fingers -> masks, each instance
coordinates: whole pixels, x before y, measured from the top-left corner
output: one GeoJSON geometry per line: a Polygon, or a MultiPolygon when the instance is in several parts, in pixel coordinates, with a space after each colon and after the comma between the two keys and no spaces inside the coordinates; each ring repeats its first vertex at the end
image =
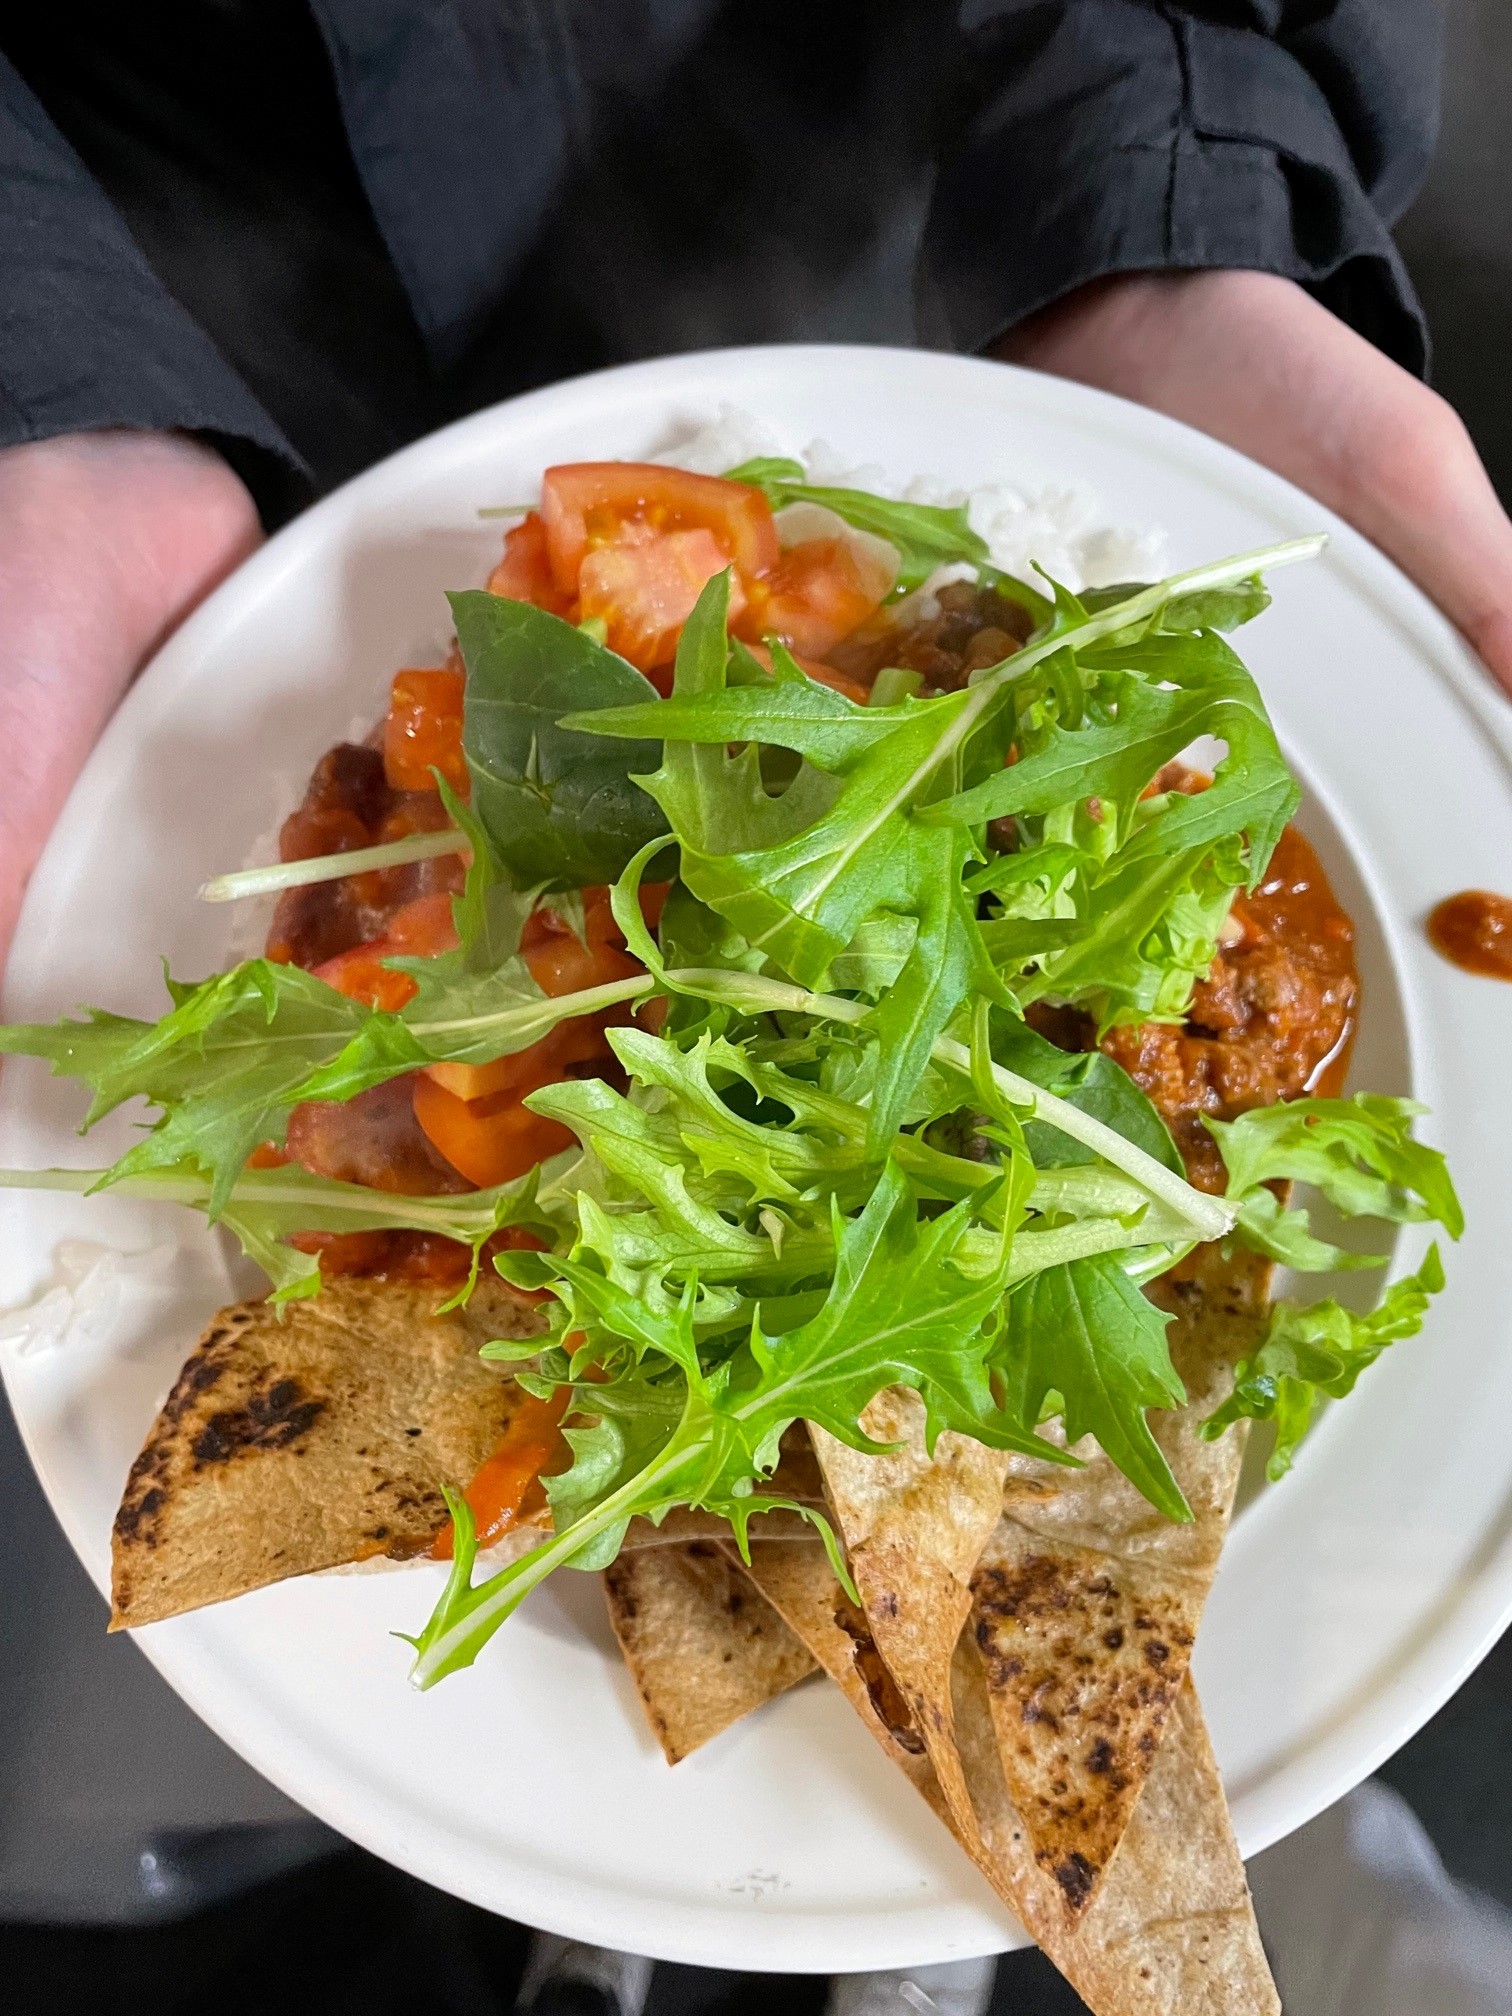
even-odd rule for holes
{"type": "Polygon", "coordinates": [[[1289,281],[1260,273],[1216,272],[1187,275],[1140,275],[1094,284],[1009,334],[998,354],[1119,393],[1198,427],[1284,475],[1357,527],[1411,576],[1462,631],[1497,680],[1512,695],[1512,528],[1464,427],[1448,405],[1289,281]]]}

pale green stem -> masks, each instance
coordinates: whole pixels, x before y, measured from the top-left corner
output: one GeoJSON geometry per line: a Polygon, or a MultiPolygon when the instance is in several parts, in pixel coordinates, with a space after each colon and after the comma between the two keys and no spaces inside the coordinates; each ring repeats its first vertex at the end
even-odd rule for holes
{"type": "MultiPolygon", "coordinates": [[[[995,1084],[1011,1103],[1081,1143],[1165,1205],[1203,1242],[1222,1237],[1230,1230],[1237,1214],[1223,1199],[1203,1194],[1106,1124],[994,1062],[990,1067],[995,1084]]],[[[854,1025],[866,1019],[871,1011],[867,1003],[815,992],[765,978],[714,969],[688,969],[667,972],[668,983],[695,993],[726,999],[747,1010],[803,1013],[854,1025]]],[[[932,1056],[970,1080],[971,1056],[967,1045],[943,1036],[932,1045],[932,1056]]]]}
{"type": "Polygon", "coordinates": [[[198,893],[201,900],[218,904],[268,894],[467,851],[469,844],[461,830],[451,828],[440,831],[418,833],[368,848],[285,863],[271,864],[219,875],[204,883],[198,893]]]}
{"type": "Polygon", "coordinates": [[[1254,576],[1315,557],[1328,543],[1327,533],[1317,533],[1206,564],[1160,582],[1092,616],[1063,633],[1027,647],[1008,660],[973,675],[973,682],[994,690],[1007,680],[1014,680],[1063,648],[1081,649],[1153,615],[1169,602],[1213,588],[1233,585],[1254,576]]]}
{"type": "MultiPolygon", "coordinates": [[[[658,983],[652,974],[643,973],[564,996],[544,997],[540,1005],[532,1004],[532,1016],[547,1008],[552,1011],[548,1027],[566,1019],[573,1019],[633,1000],[655,990],[658,983]]],[[[471,1029],[485,1031],[492,1022],[520,1022],[522,1011],[516,1005],[495,1016],[472,1016],[425,1022],[411,1021],[408,1025],[417,1036],[428,1037],[471,1029]]]]}
{"type": "Polygon", "coordinates": [[[656,1462],[631,1477],[583,1518],[478,1588],[479,1597],[447,1631],[420,1652],[410,1672],[411,1685],[423,1691],[445,1676],[453,1660],[466,1663],[469,1647],[475,1639],[479,1645],[491,1634],[496,1616],[502,1621],[524,1597],[593,1538],[652,1502],[647,1493],[685,1466],[697,1452],[686,1444],[679,1448],[674,1442],[656,1462]]]}
{"type": "MultiPolygon", "coordinates": [[[[232,1190],[230,1206],[240,1201],[275,1206],[319,1208],[322,1213],[345,1212],[368,1219],[380,1210],[411,1229],[434,1230],[450,1238],[461,1237],[470,1219],[485,1232],[493,1229],[493,1206],[477,1210],[470,1195],[406,1196],[350,1185],[350,1196],[340,1186],[318,1178],[308,1179],[301,1170],[242,1170],[232,1190]]],[[[0,1188],[88,1194],[105,1184],[114,1195],[206,1208],[212,1188],[209,1178],[177,1171],[149,1172],[111,1182],[109,1168],[21,1170],[0,1169],[0,1188]]]]}

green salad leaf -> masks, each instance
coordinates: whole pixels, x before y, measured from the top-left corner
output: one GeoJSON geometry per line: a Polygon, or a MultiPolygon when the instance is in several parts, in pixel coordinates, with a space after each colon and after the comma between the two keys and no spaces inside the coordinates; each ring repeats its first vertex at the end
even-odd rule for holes
{"type": "Polygon", "coordinates": [[[1361,1317],[1329,1299],[1303,1308],[1286,1300],[1273,1306],[1265,1339],[1255,1353],[1237,1366],[1233,1394],[1203,1423],[1202,1434],[1211,1441],[1240,1419],[1275,1420],[1277,1441],[1267,1464],[1267,1476],[1275,1482],[1289,1470],[1320,1399],[1347,1397],[1361,1375],[1391,1343],[1419,1334],[1431,1297],[1445,1286],[1438,1246],[1432,1245],[1418,1270],[1391,1285],[1376,1309],[1361,1317]]]}
{"type": "Polygon", "coordinates": [[[481,1249],[495,1233],[509,1225],[528,1226],[549,1239],[557,1236],[558,1223],[538,1201],[543,1178],[549,1179],[551,1170],[535,1169],[513,1183],[460,1195],[406,1196],[318,1176],[296,1166],[243,1170],[218,1208],[212,1211],[212,1183],[196,1166],[187,1163],[115,1179],[112,1171],[98,1169],[0,1170],[0,1187],[89,1193],[112,1183],[128,1196],[183,1205],[217,1219],[238,1239],[244,1253],[267,1272],[277,1303],[313,1294],[320,1288],[319,1256],[302,1252],[288,1243],[295,1234],[404,1229],[445,1237],[471,1249],[473,1266],[454,1301],[466,1300],[475,1282],[481,1249]]]}
{"type": "MultiPolygon", "coordinates": [[[[478,1257],[501,1227],[529,1225],[542,1249],[498,1254],[504,1278],[548,1295],[550,1335],[486,1347],[534,1394],[567,1393],[567,1467],[547,1481],[555,1531],[530,1554],[479,1584],[468,1509],[454,1500],[455,1564],[438,1608],[415,1642],[418,1685],[466,1665],[530,1589],[556,1568],[612,1560],[630,1520],[697,1506],[725,1518],[742,1546],[771,1489],[783,1432],[806,1420],[864,1451],[863,1411],[889,1385],[919,1393],[929,1428],[1064,1464],[1089,1434],[1164,1517],[1191,1517],[1148,1417],[1184,1402],[1161,1314],[1141,1289],[1200,1241],[1233,1235],[1301,1269],[1359,1263],[1319,1236],[1283,1186],[1309,1184],[1347,1217],[1463,1224],[1443,1158],[1411,1136],[1412,1104],[1367,1096],[1269,1109],[1212,1127],[1229,1176],[1226,1198],[1193,1190],[1156,1107],[1103,1051],[1064,1052],[1032,1031],[1023,1012],[1042,1000],[1082,1012],[1088,1029],[1185,1011],[1236,892],[1257,881],[1296,796],[1258,692],[1222,635],[1265,607],[1259,571],[1317,550],[1305,540],[1135,588],[1038,596],[996,577],[964,512],[807,484],[798,465],[765,462],[733,472],[779,502],[819,503],[899,548],[903,589],[963,558],[1035,610],[1035,636],[959,690],[919,697],[898,680],[863,708],[815,680],[774,640],[768,668],[727,636],[729,575],[710,580],[683,628],[670,698],[585,631],[528,606],[479,593],[452,598],[468,676],[464,733],[472,803],[441,793],[470,857],[453,952],[388,960],[416,989],[402,1011],[372,1010],[297,969],[257,959],[171,995],[157,1024],[102,1014],[0,1030],[0,1051],[38,1055],[91,1088],[89,1124],[136,1097],[155,1110],[152,1125],[109,1170],[0,1174],[0,1180],[173,1198],[229,1225],[286,1299],[316,1287],[316,1263],[289,1243],[299,1233],[406,1227],[456,1239],[478,1257]],[[519,1183],[461,1196],[414,1199],[245,1162],[307,1100],[341,1100],[438,1061],[484,1064],[539,1043],[563,1019],[656,1009],[608,1032],[615,1068],[542,1086],[524,1103],[568,1128],[578,1146],[519,1183]],[[520,952],[521,926],[543,891],[581,933],[584,887],[605,883],[637,975],[563,997],[546,996],[520,952]],[[1160,790],[1161,767],[1202,733],[1225,744],[1209,790],[1160,790]],[[647,925],[639,884],[651,866],[670,885],[656,933],[647,925]]],[[[1436,1252],[1369,1317],[1283,1305],[1205,1432],[1273,1414],[1284,1468],[1320,1397],[1340,1397],[1388,1342],[1413,1333],[1441,1276],[1436,1252]]],[[[848,1570],[827,1521],[802,1505],[824,1537],[843,1580],[848,1570]]]]}
{"type": "Polygon", "coordinates": [[[772,1337],[756,1319],[746,1342],[705,1370],[692,1326],[697,1285],[691,1281],[678,1304],[658,1313],[636,1297],[587,1291],[583,1270],[571,1267],[563,1274],[575,1325],[632,1343],[637,1354],[620,1379],[573,1384],[573,1408],[590,1426],[574,1447],[574,1463],[553,1488],[572,1511],[571,1523],[546,1543],[479,1586],[455,1573],[417,1644],[415,1682],[423,1687],[468,1664],[531,1589],[560,1564],[600,1564],[632,1516],[659,1518],[678,1503],[702,1507],[726,1517],[744,1547],[752,1514],[780,1503],[757,1488],[776,1466],[783,1431],[800,1418],[817,1422],[857,1449],[878,1449],[859,1427],[860,1415],[884,1386],[909,1385],[924,1398],[932,1439],[949,1427],[996,1446],[1069,1460],[996,1404],[987,1365],[1001,1313],[1009,1240],[1001,1240],[997,1264],[973,1275],[958,1258],[967,1208],[922,1218],[907,1180],[890,1162],[861,1213],[837,1229],[833,1275],[821,1305],[809,1320],[772,1337]],[[676,1414],[666,1402],[680,1389],[684,1403],[676,1414]],[[900,1278],[913,1284],[909,1296],[898,1296],[900,1278]],[[641,1433],[625,1434],[627,1416],[641,1433]]]}
{"type": "Polygon", "coordinates": [[[1442,1153],[1411,1137],[1411,1119],[1427,1110],[1410,1100],[1360,1092],[1349,1099],[1303,1099],[1247,1112],[1231,1122],[1204,1121],[1216,1140],[1228,1173],[1230,1198],[1241,1203],[1267,1183],[1297,1181],[1313,1187],[1346,1217],[1367,1216],[1395,1224],[1436,1220],[1457,1240],[1464,1230],[1463,1211],[1442,1153]]]}
{"type": "MultiPolygon", "coordinates": [[[[727,473],[727,480],[747,483],[761,490],[774,510],[799,501],[832,510],[848,524],[889,541],[900,553],[899,589],[912,590],[943,564],[966,561],[988,575],[993,574],[987,543],[971,528],[966,506],[935,506],[889,499],[864,490],[808,483],[802,464],[786,458],[768,457],[752,459],[727,473]]],[[[1043,598],[1027,590],[1031,606],[1044,607],[1043,598]]]]}
{"type": "Polygon", "coordinates": [[[633,782],[630,772],[654,766],[658,752],[651,746],[633,753],[628,767],[618,753],[559,724],[574,707],[628,705],[655,694],[641,673],[582,630],[536,607],[480,591],[466,591],[449,597],[467,673],[463,741],[472,787],[472,807],[508,877],[517,888],[574,888],[610,882],[639,847],[664,828],[656,807],[633,782]]]}
{"type": "Polygon", "coordinates": [[[161,1118],[101,1179],[108,1183],[192,1163],[212,1175],[211,1218],[219,1216],[250,1153],[264,1142],[282,1145],[293,1106],[311,1100],[343,1100],[433,1061],[485,1062],[529,1047],[565,1019],[638,998],[651,984],[637,978],[558,997],[546,997],[518,956],[492,972],[469,973],[459,952],[428,960],[397,959],[389,963],[415,974],[417,998],[397,1015],[353,1001],[303,969],[258,958],[191,988],[169,983],[177,1005],[156,1025],[95,1014],[86,1022],[0,1027],[0,1053],[39,1055],[53,1063],[55,1074],[81,1077],[95,1092],[86,1127],[134,1096],[160,1108],[161,1118]]]}
{"type": "Polygon", "coordinates": [[[1144,1417],[1147,1407],[1180,1407],[1187,1397],[1170,1359],[1165,1333],[1170,1318],[1148,1301],[1111,1256],[1103,1255],[1048,1268],[1014,1288],[1007,1301],[1006,1330],[996,1360],[1003,1374],[1007,1406],[1023,1420],[1036,1421],[1046,1407],[1063,1417],[1069,1444],[1089,1433],[1151,1503],[1171,1520],[1189,1521],[1193,1515],[1144,1417]]]}

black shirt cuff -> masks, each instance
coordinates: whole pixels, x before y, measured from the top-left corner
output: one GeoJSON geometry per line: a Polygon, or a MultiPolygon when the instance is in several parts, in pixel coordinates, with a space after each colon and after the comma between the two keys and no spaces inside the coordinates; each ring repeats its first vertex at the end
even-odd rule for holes
{"type": "Polygon", "coordinates": [[[189,432],[207,438],[246,482],[266,519],[279,520],[308,496],[308,472],[284,436],[195,322],[158,282],[126,228],[13,68],[0,56],[0,333],[0,448],[68,433],[121,427],[189,432]]]}
{"type": "Polygon", "coordinates": [[[1131,0],[1071,0],[1064,7],[994,9],[975,39],[979,84],[963,145],[943,164],[924,238],[920,311],[928,338],[961,348],[979,350],[1020,320],[1094,279],[1128,272],[1238,268],[1271,272],[1296,280],[1376,345],[1417,375],[1427,372],[1428,342],[1424,316],[1386,223],[1370,201],[1327,97],[1312,73],[1284,47],[1255,30],[1223,26],[1131,0]],[[1001,80],[983,93],[983,73],[1001,80]]]}

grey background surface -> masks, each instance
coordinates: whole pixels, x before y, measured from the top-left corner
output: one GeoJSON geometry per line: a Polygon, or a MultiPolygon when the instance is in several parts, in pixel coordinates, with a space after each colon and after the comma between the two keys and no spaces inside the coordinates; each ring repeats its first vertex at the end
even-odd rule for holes
{"type": "MultiPolygon", "coordinates": [[[[45,1506],[6,1411],[0,1414],[0,1891],[0,1916],[14,1922],[151,1923],[338,1844],[223,1746],[176,1698],[126,1638],[105,1636],[105,1610],[45,1506]]],[[[1512,499],[1512,166],[1507,106],[1512,76],[1512,11],[1505,0],[1459,0],[1452,6],[1443,141],[1429,186],[1399,233],[1436,339],[1434,382],[1460,408],[1506,501],[1512,499]]],[[[1510,1634],[1455,1698],[1383,1771],[1420,1812],[1451,1870],[1512,1904],[1512,1641],[1510,1634]]]]}

